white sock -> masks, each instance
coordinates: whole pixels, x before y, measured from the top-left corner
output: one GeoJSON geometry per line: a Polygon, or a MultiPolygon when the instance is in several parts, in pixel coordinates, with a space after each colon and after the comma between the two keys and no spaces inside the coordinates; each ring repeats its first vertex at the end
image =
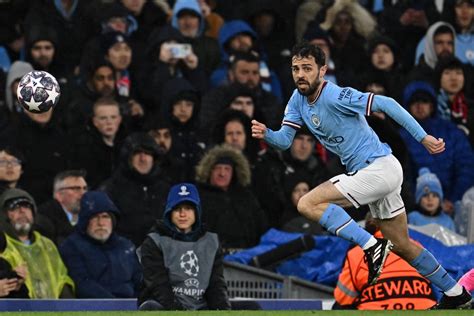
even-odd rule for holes
{"type": "Polygon", "coordinates": [[[444,293],[448,296],[457,296],[462,294],[463,290],[462,286],[460,284],[456,283],[456,285],[452,288],[445,292],[444,293]]]}
{"type": "Polygon", "coordinates": [[[364,249],[362,250],[366,250],[371,247],[375,245],[377,242],[376,238],[372,236],[362,248],[364,249]]]}

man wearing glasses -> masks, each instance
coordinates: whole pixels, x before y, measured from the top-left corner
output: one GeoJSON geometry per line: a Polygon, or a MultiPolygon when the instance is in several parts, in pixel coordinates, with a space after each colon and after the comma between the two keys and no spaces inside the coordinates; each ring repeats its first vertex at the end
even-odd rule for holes
{"type": "Polygon", "coordinates": [[[23,156],[21,152],[17,149],[11,146],[2,146],[0,149],[0,194],[5,190],[9,188],[15,188],[21,176],[22,172],[22,164],[23,156]]]}
{"type": "Polygon", "coordinates": [[[47,221],[38,223],[38,230],[51,239],[59,246],[64,239],[72,233],[77,222],[80,209],[80,201],[83,195],[87,191],[86,172],[82,170],[67,170],[59,173],[55,176],[53,187],[53,198],[39,206],[38,212],[48,219],[47,221]]]}

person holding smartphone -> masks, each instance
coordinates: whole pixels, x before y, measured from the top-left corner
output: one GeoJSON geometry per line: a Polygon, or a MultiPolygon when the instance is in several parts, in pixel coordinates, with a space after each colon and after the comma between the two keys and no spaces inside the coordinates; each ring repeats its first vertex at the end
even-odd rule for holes
{"type": "Polygon", "coordinates": [[[28,291],[24,283],[26,277],[27,271],[25,266],[20,266],[15,269],[12,269],[11,265],[4,259],[0,257],[0,298],[29,298],[28,291]]]}
{"type": "Polygon", "coordinates": [[[192,83],[194,87],[201,95],[207,90],[208,84],[208,80],[204,71],[200,64],[199,60],[189,44],[185,44],[184,38],[179,31],[171,26],[165,26],[154,31],[150,36],[148,51],[149,64],[144,67],[141,74],[143,80],[141,95],[147,100],[146,104],[153,104],[154,107],[159,107],[162,101],[162,96],[163,88],[168,81],[174,78],[183,78],[192,83]]]}

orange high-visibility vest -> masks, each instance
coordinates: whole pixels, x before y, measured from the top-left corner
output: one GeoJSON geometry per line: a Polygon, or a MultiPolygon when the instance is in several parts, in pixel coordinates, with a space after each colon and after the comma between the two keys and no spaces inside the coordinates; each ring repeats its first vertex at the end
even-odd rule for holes
{"type": "Polygon", "coordinates": [[[352,305],[356,308],[362,310],[395,310],[428,309],[437,303],[429,281],[418,273],[412,266],[393,252],[389,254],[383,268],[383,270],[376,284],[370,286],[367,284],[368,278],[368,270],[363,250],[358,246],[350,250],[347,254],[343,269],[339,277],[337,286],[334,291],[334,296],[337,302],[341,305],[352,305]]]}

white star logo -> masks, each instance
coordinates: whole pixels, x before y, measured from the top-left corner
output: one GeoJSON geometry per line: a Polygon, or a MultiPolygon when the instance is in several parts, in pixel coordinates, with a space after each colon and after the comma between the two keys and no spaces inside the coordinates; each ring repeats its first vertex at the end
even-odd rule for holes
{"type": "Polygon", "coordinates": [[[24,101],[27,106],[28,104],[28,107],[30,111],[35,110],[39,112],[40,111],[39,106],[40,106],[42,102],[36,102],[33,97],[32,97],[30,101],[24,101]]]}
{"type": "Polygon", "coordinates": [[[55,103],[56,97],[59,96],[60,92],[59,94],[53,86],[53,89],[52,90],[47,92],[48,96],[47,100],[45,100],[45,102],[52,101],[53,106],[55,103]]]}

